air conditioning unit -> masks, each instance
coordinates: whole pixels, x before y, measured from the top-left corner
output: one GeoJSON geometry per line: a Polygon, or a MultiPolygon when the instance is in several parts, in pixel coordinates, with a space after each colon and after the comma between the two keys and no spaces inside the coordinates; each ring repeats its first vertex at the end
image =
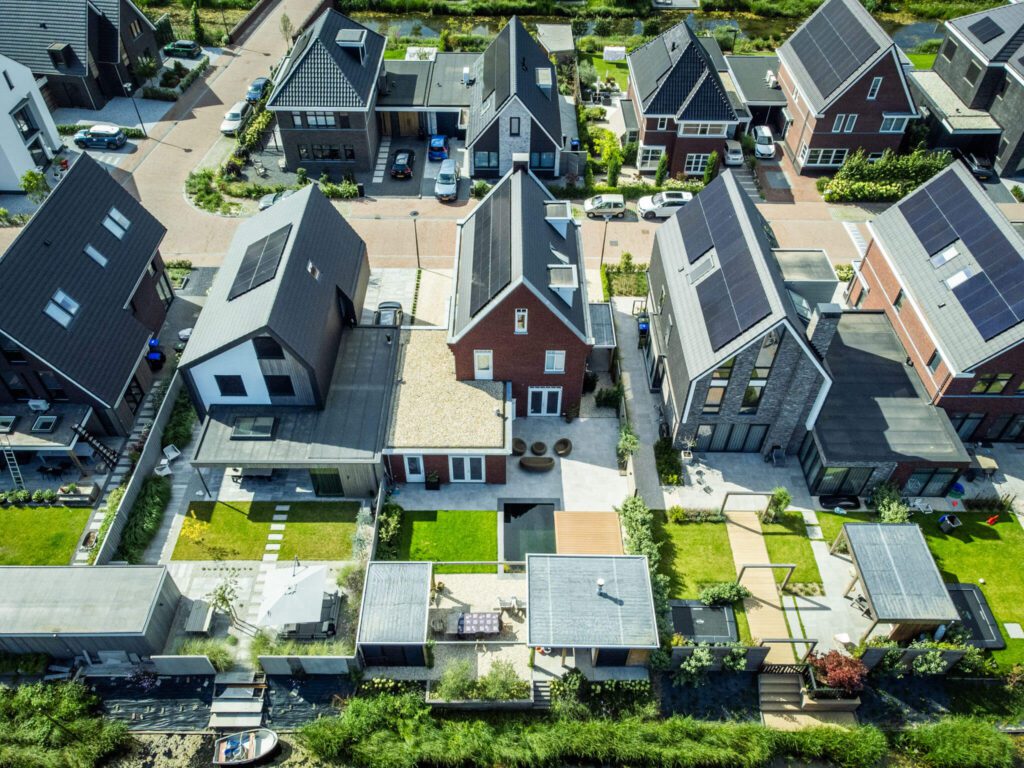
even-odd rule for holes
{"type": "Polygon", "coordinates": [[[27,404],[30,410],[34,412],[46,412],[50,409],[51,405],[49,401],[38,399],[30,399],[27,404]]]}
{"type": "Polygon", "coordinates": [[[771,69],[767,69],[765,73],[764,78],[765,83],[770,83],[775,74],[771,69]]]}
{"type": "Polygon", "coordinates": [[[774,73],[769,73],[767,80],[767,85],[771,88],[776,90],[779,86],[778,79],[774,73]]]}

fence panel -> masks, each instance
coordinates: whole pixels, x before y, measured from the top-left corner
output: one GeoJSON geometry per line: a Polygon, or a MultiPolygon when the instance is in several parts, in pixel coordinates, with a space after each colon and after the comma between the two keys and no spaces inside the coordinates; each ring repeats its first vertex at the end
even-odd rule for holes
{"type": "Polygon", "coordinates": [[[266,675],[285,675],[290,676],[300,673],[311,675],[347,675],[350,671],[358,668],[358,662],[354,656],[260,656],[258,660],[266,675]]]}
{"type": "Polygon", "coordinates": [[[159,675],[173,676],[194,675],[216,675],[216,670],[207,656],[190,656],[168,655],[166,656],[153,656],[152,660],[159,675]]]}

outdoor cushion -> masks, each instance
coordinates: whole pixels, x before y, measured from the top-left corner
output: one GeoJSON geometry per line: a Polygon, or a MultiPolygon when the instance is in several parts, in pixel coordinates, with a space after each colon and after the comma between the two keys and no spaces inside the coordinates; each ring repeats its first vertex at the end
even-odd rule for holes
{"type": "Polygon", "coordinates": [[[524,457],[519,460],[520,467],[525,471],[532,472],[547,472],[554,468],[554,457],[524,457]]]}

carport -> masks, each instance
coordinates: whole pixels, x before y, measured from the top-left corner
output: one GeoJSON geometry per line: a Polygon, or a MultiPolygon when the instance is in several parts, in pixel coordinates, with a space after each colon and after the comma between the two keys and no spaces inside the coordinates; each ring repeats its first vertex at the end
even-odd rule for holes
{"type": "Polygon", "coordinates": [[[911,640],[923,633],[929,633],[958,619],[959,615],[918,525],[911,523],[898,524],[876,523],[846,523],[832,548],[834,552],[841,541],[846,543],[853,562],[855,573],[844,593],[845,598],[859,585],[861,596],[852,599],[851,609],[865,610],[872,623],[860,640],[866,640],[880,623],[891,625],[887,638],[898,641],[911,640]]]}

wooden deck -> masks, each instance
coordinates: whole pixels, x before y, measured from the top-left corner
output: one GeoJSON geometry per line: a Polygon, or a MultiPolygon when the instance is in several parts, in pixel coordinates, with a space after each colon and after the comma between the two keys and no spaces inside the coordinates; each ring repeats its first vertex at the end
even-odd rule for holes
{"type": "Polygon", "coordinates": [[[555,511],[554,516],[557,553],[561,555],[622,555],[623,551],[620,521],[616,512],[555,511]]]}

